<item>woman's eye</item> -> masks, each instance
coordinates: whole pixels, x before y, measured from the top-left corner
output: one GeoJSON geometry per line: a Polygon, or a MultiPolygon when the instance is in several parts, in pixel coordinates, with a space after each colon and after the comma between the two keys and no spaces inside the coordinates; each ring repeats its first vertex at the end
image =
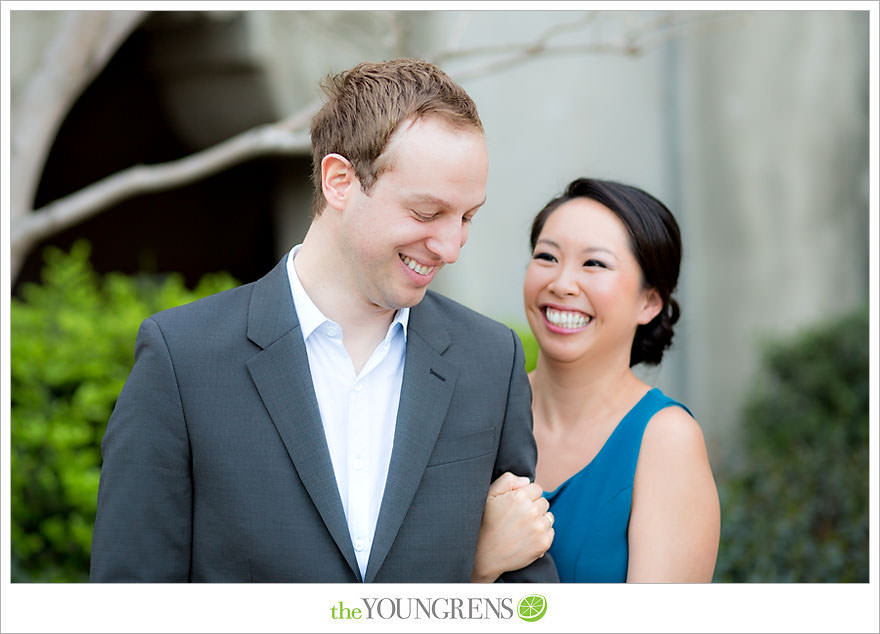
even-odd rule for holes
{"type": "Polygon", "coordinates": [[[605,264],[599,260],[593,259],[588,259],[584,264],[584,266],[589,267],[594,267],[607,268],[605,264]]]}
{"type": "Polygon", "coordinates": [[[555,262],[556,258],[552,255],[544,252],[541,252],[534,254],[533,259],[546,261],[551,262],[555,262]]]}

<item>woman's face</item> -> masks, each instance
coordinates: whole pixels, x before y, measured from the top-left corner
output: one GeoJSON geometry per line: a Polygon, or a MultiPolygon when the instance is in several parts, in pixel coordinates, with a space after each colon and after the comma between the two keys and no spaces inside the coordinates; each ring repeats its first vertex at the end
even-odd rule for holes
{"type": "Polygon", "coordinates": [[[579,197],[562,204],[548,217],[536,243],[524,282],[524,302],[526,315],[543,355],[558,361],[574,361],[586,356],[605,359],[620,356],[628,362],[636,326],[650,322],[663,305],[656,290],[643,288],[642,273],[630,247],[629,235],[623,222],[607,207],[591,199],[579,197]]]}

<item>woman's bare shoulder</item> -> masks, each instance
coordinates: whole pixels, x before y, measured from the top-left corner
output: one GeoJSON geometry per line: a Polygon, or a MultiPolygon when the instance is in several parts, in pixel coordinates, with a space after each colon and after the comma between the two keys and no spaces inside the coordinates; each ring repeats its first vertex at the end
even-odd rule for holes
{"type": "Polygon", "coordinates": [[[644,433],[641,450],[642,455],[646,452],[659,456],[678,457],[693,451],[704,453],[706,448],[704,435],[701,427],[697,420],[684,409],[675,405],[671,405],[656,412],[647,425],[644,433]]]}

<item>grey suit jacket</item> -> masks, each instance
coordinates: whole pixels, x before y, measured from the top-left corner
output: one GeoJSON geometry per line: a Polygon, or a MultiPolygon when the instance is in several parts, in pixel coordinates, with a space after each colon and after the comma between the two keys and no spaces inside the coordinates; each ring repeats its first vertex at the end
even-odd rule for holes
{"type": "MultiPolygon", "coordinates": [[[[145,319],[137,337],[135,363],[108,424],[102,446],[103,462],[91,559],[91,581],[294,582],[468,582],[489,481],[506,470],[532,477],[537,454],[531,429],[530,392],[519,341],[511,330],[432,292],[410,312],[403,383],[389,471],[365,578],[361,579],[336,484],[311,379],[304,343],[292,302],[284,259],[261,280],[145,319]]],[[[558,581],[550,556],[504,578],[514,581],[558,581]]]]}

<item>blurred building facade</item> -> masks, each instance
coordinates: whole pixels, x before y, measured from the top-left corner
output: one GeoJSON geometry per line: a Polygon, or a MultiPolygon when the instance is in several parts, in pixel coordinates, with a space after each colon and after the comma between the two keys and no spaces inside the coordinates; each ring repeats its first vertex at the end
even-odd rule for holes
{"type": "MultiPolygon", "coordinates": [[[[441,65],[473,95],[484,121],[491,159],[487,203],[478,215],[461,259],[438,276],[434,288],[496,319],[525,326],[520,288],[529,256],[527,234],[533,214],[577,176],[608,178],[639,186],[667,203],[681,224],[685,250],[678,297],[684,309],[673,348],[660,368],[640,371],[645,378],[691,406],[703,426],[713,455],[735,438],[739,403],[754,379],[760,341],[849,310],[868,298],[868,13],[856,11],[636,12],[526,11],[245,11],[241,12],[169,12],[149,15],[70,113],[50,157],[38,198],[42,204],[130,164],[169,160],[209,146],[254,125],[279,119],[315,101],[320,77],[361,62],[403,55],[432,58],[440,51],[467,52],[445,56],[441,65]],[[569,49],[552,54],[528,54],[509,66],[474,75],[469,71],[541,39],[569,49]]],[[[101,268],[209,271],[227,267],[243,281],[254,279],[304,236],[309,220],[309,156],[252,161],[192,187],[129,201],[52,239],[61,245],[87,235],[101,268]]],[[[57,32],[61,13],[16,11],[12,15],[12,126],[15,122],[15,96],[57,32]]],[[[22,276],[33,276],[39,262],[35,253],[22,276]]]]}

